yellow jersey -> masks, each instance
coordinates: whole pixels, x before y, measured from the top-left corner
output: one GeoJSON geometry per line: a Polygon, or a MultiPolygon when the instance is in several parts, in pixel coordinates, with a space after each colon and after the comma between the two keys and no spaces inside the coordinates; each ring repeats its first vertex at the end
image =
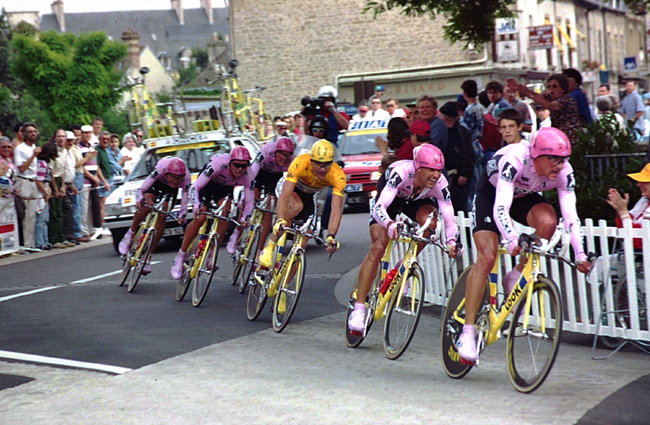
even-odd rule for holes
{"type": "Polygon", "coordinates": [[[346,178],[344,172],[338,164],[334,162],[323,179],[317,178],[314,174],[311,165],[310,154],[306,153],[298,156],[294,159],[290,165],[286,176],[286,180],[295,183],[298,189],[306,193],[315,193],[326,187],[332,187],[332,191],[333,195],[343,196],[343,192],[346,184],[346,178]]]}

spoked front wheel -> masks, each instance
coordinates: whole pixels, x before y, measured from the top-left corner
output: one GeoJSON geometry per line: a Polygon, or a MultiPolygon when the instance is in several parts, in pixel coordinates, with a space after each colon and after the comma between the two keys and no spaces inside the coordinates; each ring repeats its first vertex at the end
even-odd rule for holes
{"type": "Polygon", "coordinates": [[[296,252],[286,270],[287,275],[283,276],[280,286],[274,300],[272,319],[273,329],[277,332],[282,332],[289,322],[296,308],[302,289],[304,280],[306,261],[304,251],[296,252]]]}
{"type": "Polygon", "coordinates": [[[142,239],[139,242],[139,248],[135,250],[140,252],[136,259],[134,255],[135,262],[133,266],[133,269],[129,278],[127,278],[128,283],[127,292],[132,292],[135,288],[142,274],[142,271],[146,264],[149,258],[154,237],[155,237],[155,229],[149,229],[144,232],[142,239]]]}
{"type": "Polygon", "coordinates": [[[561,296],[557,284],[546,278],[542,277],[534,283],[529,309],[526,295],[520,300],[514,313],[508,335],[507,346],[507,360],[509,367],[509,375],[512,385],[520,392],[529,393],[535,390],[544,382],[552,367],[558,351],[562,329],[563,315],[561,296]]]}
{"type": "Polygon", "coordinates": [[[422,303],[424,302],[425,291],[423,273],[421,267],[416,263],[410,268],[406,279],[403,284],[395,288],[392,294],[384,327],[384,348],[386,356],[392,360],[399,358],[407,349],[417,328],[421,312],[422,303]]]}
{"type": "Polygon", "coordinates": [[[252,274],[250,283],[248,285],[248,292],[246,312],[248,320],[253,321],[261,314],[267,299],[266,291],[265,287],[268,280],[272,274],[272,271],[268,271],[266,276],[260,277],[257,272],[252,274]]]}
{"type": "Polygon", "coordinates": [[[192,281],[191,273],[190,273],[196,259],[195,256],[198,240],[192,243],[186,255],[183,267],[183,273],[180,279],[176,283],[176,297],[177,301],[182,301],[184,298],[189,288],[192,281]]]}
{"type": "Polygon", "coordinates": [[[245,249],[242,254],[244,256],[239,275],[238,288],[239,293],[244,293],[248,285],[255,267],[256,256],[260,242],[260,229],[256,228],[250,235],[250,240],[248,241],[247,250],[245,249]]]}
{"type": "Polygon", "coordinates": [[[217,245],[217,237],[209,238],[209,241],[204,248],[206,254],[200,253],[199,259],[203,259],[202,264],[199,265],[193,287],[192,288],[192,305],[195,307],[199,307],[204,300],[214,275],[217,271],[216,268],[218,252],[217,245]]]}

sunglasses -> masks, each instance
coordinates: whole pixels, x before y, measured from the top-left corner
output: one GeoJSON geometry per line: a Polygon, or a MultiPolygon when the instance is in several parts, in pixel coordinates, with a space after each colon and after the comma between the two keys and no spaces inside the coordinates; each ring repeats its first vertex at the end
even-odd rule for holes
{"type": "Polygon", "coordinates": [[[232,162],[230,163],[237,169],[245,169],[249,166],[249,162],[242,163],[232,162]]]}
{"type": "Polygon", "coordinates": [[[320,128],[314,128],[310,131],[317,133],[324,133],[325,131],[324,129],[320,128]]]}
{"type": "Polygon", "coordinates": [[[312,165],[313,165],[320,169],[325,169],[329,168],[332,164],[334,162],[320,162],[312,160],[311,161],[312,165]]]}
{"type": "Polygon", "coordinates": [[[171,180],[178,181],[184,178],[186,176],[182,175],[174,174],[170,173],[166,173],[166,175],[167,179],[171,180]]]}
{"type": "Polygon", "coordinates": [[[568,161],[568,157],[563,157],[551,155],[543,155],[543,157],[544,157],[553,163],[553,165],[559,165],[563,164],[568,161]]]}
{"type": "Polygon", "coordinates": [[[292,155],[290,154],[292,153],[282,151],[276,151],[276,155],[280,155],[282,157],[287,158],[292,155]]]}

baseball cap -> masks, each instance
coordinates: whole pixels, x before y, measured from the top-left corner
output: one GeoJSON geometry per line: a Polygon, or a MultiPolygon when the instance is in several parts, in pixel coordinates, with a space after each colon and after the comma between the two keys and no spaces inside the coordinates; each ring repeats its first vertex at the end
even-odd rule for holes
{"type": "Polygon", "coordinates": [[[379,85],[375,86],[375,91],[385,91],[385,89],[383,85],[379,85]]]}
{"type": "Polygon", "coordinates": [[[91,132],[93,131],[93,127],[89,125],[85,125],[81,127],[81,131],[84,132],[91,132]]]}
{"type": "Polygon", "coordinates": [[[634,173],[628,174],[628,178],[629,177],[639,182],[650,182],[650,163],[649,163],[639,172],[638,173],[634,173]]]}
{"type": "Polygon", "coordinates": [[[456,118],[459,116],[457,107],[453,105],[454,104],[450,102],[446,102],[439,110],[439,112],[444,115],[449,117],[456,118]]]}
{"type": "Polygon", "coordinates": [[[66,139],[74,139],[76,138],[73,132],[71,131],[67,131],[65,132],[66,136],[66,139]]]}
{"type": "Polygon", "coordinates": [[[431,129],[430,124],[423,120],[417,120],[413,122],[409,128],[409,132],[418,136],[429,136],[430,134],[431,129]]]}

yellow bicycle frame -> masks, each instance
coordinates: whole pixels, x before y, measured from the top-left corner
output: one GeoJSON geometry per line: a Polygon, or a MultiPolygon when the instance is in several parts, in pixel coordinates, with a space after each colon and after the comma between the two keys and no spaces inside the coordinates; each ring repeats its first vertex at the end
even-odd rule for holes
{"type": "MultiPolygon", "coordinates": [[[[217,235],[217,229],[219,222],[218,218],[207,218],[199,230],[199,232],[197,235],[198,240],[200,240],[200,237],[205,235],[207,240],[217,235]],[[208,220],[212,220],[210,231],[206,232],[208,224],[208,220]]],[[[189,272],[191,279],[194,279],[198,273],[199,265],[203,263],[204,259],[207,254],[208,250],[206,245],[201,251],[198,258],[196,258],[189,272]]]]}
{"type": "MultiPolygon", "coordinates": [[[[135,236],[134,240],[138,241],[146,229],[151,228],[155,229],[159,215],[159,211],[150,211],[147,215],[144,222],[141,224],[139,229],[135,236]]],[[[131,267],[135,266],[136,259],[140,257],[144,243],[140,243],[138,247],[131,258],[130,257],[129,266],[131,267]]],[[[148,234],[144,237],[149,237],[148,234]]],[[[145,262],[148,260],[147,258],[145,262]]]]}

